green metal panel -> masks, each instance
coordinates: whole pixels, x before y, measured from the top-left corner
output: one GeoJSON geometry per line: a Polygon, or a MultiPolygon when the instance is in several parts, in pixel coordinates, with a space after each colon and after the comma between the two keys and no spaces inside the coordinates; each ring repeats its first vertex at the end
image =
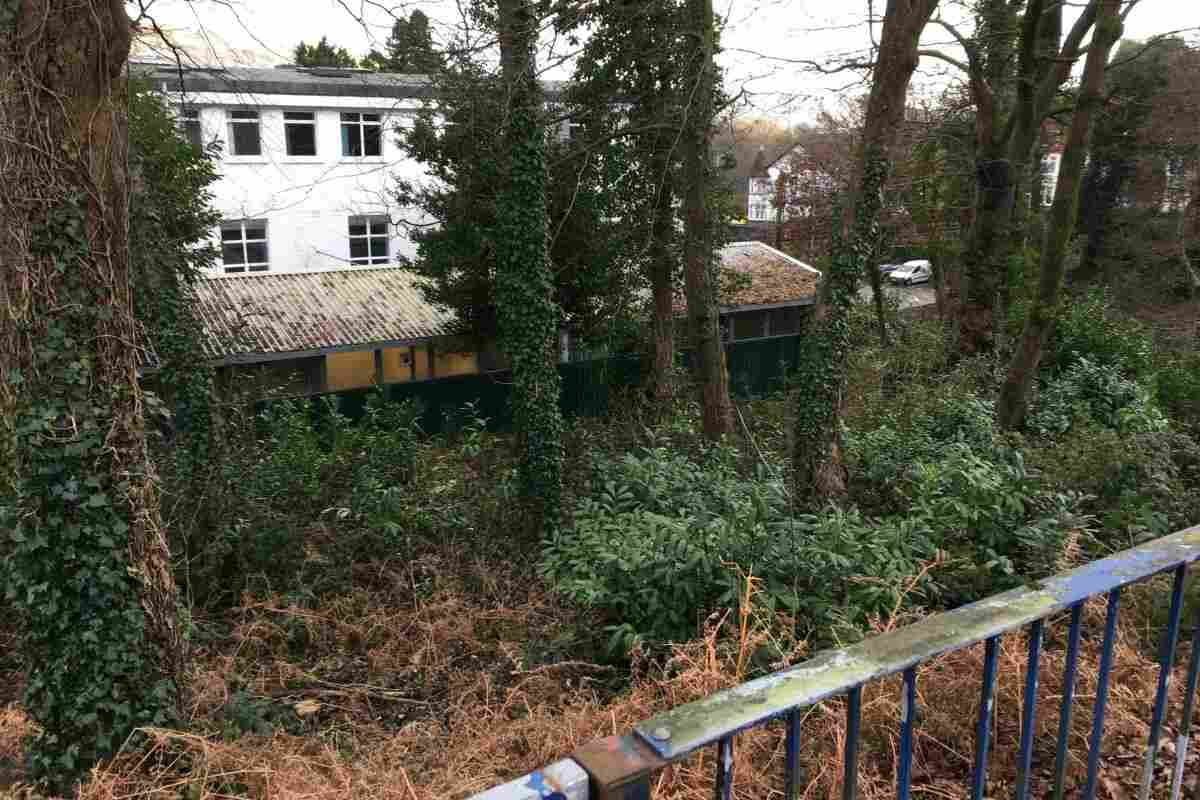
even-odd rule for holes
{"type": "MultiPolygon", "coordinates": [[[[462,407],[474,402],[478,411],[495,430],[508,429],[512,423],[509,399],[511,376],[507,371],[386,385],[383,389],[389,401],[415,400],[422,408],[421,429],[431,434],[451,431],[457,426],[462,407]]],[[[559,366],[562,379],[561,408],[565,417],[600,416],[608,413],[616,393],[641,385],[648,369],[648,359],[637,355],[622,355],[608,358],[572,362],[559,366]]],[[[738,399],[760,397],[780,389],[789,371],[795,366],[800,334],[730,343],[726,348],[727,367],[730,375],[731,394],[738,399]]],[[[358,389],[320,396],[334,398],[340,413],[355,421],[364,415],[367,397],[374,389],[358,389]]],[[[684,350],[679,355],[681,365],[690,369],[693,353],[684,350]]],[[[323,416],[322,403],[314,403],[314,418],[323,416]]],[[[265,401],[257,406],[261,408],[272,401],[265,401]]]]}

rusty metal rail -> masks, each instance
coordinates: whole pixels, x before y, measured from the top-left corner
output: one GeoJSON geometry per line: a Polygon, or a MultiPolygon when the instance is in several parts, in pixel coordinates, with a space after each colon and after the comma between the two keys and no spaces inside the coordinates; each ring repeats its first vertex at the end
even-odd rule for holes
{"type": "MultiPolygon", "coordinates": [[[[847,736],[844,764],[844,799],[855,800],[859,720],[862,685],[887,676],[902,673],[901,740],[896,780],[897,798],[908,800],[916,697],[916,668],[921,662],[983,642],[985,652],[976,725],[976,744],[970,797],[981,800],[985,787],[999,636],[1025,627],[1028,649],[1015,797],[1028,798],[1040,656],[1045,624],[1058,612],[1070,611],[1052,797],[1062,798],[1081,629],[1081,605],[1090,598],[1105,594],[1107,607],[1087,760],[1087,780],[1080,798],[1094,800],[1099,780],[1100,752],[1121,589],[1164,572],[1174,573],[1167,623],[1160,646],[1159,669],[1139,800],[1148,799],[1167,709],[1168,684],[1176,653],[1188,566],[1200,559],[1200,529],[1198,525],[1042,581],[1036,588],[1015,589],[838,650],[827,651],[802,664],[676,708],[635,725],[630,733],[589,742],[563,761],[475,797],[488,800],[648,800],[652,773],[707,746],[716,747],[716,799],[729,800],[732,781],[732,741],[739,732],[778,720],[786,726],[784,800],[796,798],[801,710],[833,696],[847,695],[847,736]]],[[[1194,621],[1180,734],[1175,746],[1170,799],[1179,799],[1200,670],[1200,608],[1194,621]]],[[[1200,784],[1192,794],[1200,798],[1200,784]]]]}

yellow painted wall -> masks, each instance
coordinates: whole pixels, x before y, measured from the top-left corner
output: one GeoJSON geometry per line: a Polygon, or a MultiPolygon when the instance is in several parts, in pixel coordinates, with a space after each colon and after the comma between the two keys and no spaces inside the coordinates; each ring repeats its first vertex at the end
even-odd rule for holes
{"type": "Polygon", "coordinates": [[[430,371],[429,351],[427,345],[419,345],[414,348],[415,354],[415,380],[426,380],[433,377],[430,371]]]}
{"type": "Polygon", "coordinates": [[[389,348],[381,350],[383,372],[382,381],[388,383],[407,382],[412,380],[412,348],[405,347],[389,348]]]}
{"type": "Polygon", "coordinates": [[[477,354],[470,353],[438,352],[436,356],[435,365],[435,376],[439,378],[451,376],[474,374],[479,372],[477,354]]]}
{"type": "Polygon", "coordinates": [[[358,352],[346,352],[330,353],[326,355],[326,391],[338,391],[372,386],[375,382],[375,351],[360,351],[358,352]]]}

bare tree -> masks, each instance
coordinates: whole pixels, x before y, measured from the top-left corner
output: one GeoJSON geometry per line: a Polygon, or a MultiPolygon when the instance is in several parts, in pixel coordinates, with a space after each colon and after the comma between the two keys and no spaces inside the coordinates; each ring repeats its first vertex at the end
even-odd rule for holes
{"type": "Polygon", "coordinates": [[[965,61],[933,48],[920,53],[953,65],[963,72],[976,112],[976,208],[961,273],[956,272],[949,282],[951,309],[959,319],[960,345],[966,353],[989,347],[1007,303],[1009,263],[1024,240],[1018,188],[1027,185],[1033,151],[1044,119],[1049,115],[1058,90],[1068,80],[1072,66],[1084,52],[1083,41],[1095,20],[1099,0],[1090,0],[1063,38],[1063,3],[1052,0],[1028,0],[1023,10],[1010,0],[984,0],[976,6],[976,29],[970,37],[942,18],[935,20],[965,52],[965,61]]]}
{"type": "Polygon", "coordinates": [[[1099,0],[1096,4],[1096,29],[1088,48],[1084,71],[1062,158],[1059,177],[1041,251],[1038,292],[1000,393],[997,405],[998,420],[1004,428],[1013,429],[1023,424],[1027,408],[1028,395],[1046,343],[1058,316],[1068,243],[1073,233],[1077,214],[1079,187],[1088,148],[1093,118],[1102,104],[1106,66],[1111,49],[1120,36],[1122,25],[1118,11],[1121,0],[1099,0]]]}
{"type": "Polygon", "coordinates": [[[882,191],[890,169],[888,153],[903,120],[908,86],[918,63],[918,41],[939,0],[887,0],[862,135],[862,150],[853,185],[854,217],[847,246],[836,248],[801,354],[802,376],[797,392],[793,471],[796,496],[812,504],[845,493],[846,483],[840,448],[841,421],[844,410],[847,362],[849,351],[848,317],[860,278],[874,252],[878,236],[878,219],[882,205],[882,191]]]}

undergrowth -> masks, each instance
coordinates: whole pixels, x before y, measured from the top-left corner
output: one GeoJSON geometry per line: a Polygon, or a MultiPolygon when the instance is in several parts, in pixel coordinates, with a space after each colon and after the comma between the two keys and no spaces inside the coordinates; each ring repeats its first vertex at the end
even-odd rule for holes
{"type": "MultiPolygon", "coordinates": [[[[1008,435],[996,429],[992,405],[1000,365],[984,357],[952,363],[943,356],[939,325],[893,319],[895,347],[882,352],[868,333],[857,332],[844,446],[851,493],[844,504],[800,514],[786,490],[790,403],[783,393],[742,405],[747,430],[717,446],[695,437],[699,409],[688,399],[654,409],[632,397],[608,419],[577,420],[567,435],[564,518],[544,542],[515,537],[515,464],[510,440],[468,406],[446,436],[428,437],[416,427],[417,409],[373,401],[362,421],[352,422],[319,402],[279,401],[255,413],[235,403],[222,410],[223,451],[202,482],[177,483],[165,437],[160,458],[180,582],[188,590],[195,655],[187,692],[188,732],[150,729],[147,749],[131,751],[93,774],[83,797],[385,797],[466,796],[562,756],[591,737],[625,732],[633,721],[835,646],[1066,568],[1200,520],[1200,447],[1185,414],[1191,386],[1177,359],[1065,330],[1041,376],[1027,431],[1008,435]]],[[[922,667],[916,777],[934,794],[953,798],[970,770],[971,731],[962,714],[977,701],[980,652],[974,648],[922,667]]],[[[1129,596],[1113,689],[1111,748],[1143,735],[1163,588],[1155,585],[1129,596]]],[[[884,681],[865,690],[862,796],[890,792],[895,749],[896,683],[884,681]]],[[[839,792],[838,757],[845,734],[841,705],[830,701],[808,712],[803,756],[808,797],[839,792]]],[[[993,765],[997,774],[1012,774],[1024,643],[1012,636],[1003,641],[993,765]]],[[[737,791],[779,788],[779,732],[765,728],[738,738],[737,791]]],[[[664,772],[655,796],[692,798],[711,791],[707,755],[664,772]]],[[[0,718],[0,768],[20,777],[20,739],[31,723],[12,705],[0,718]]],[[[1056,632],[1044,654],[1043,708],[1051,709],[1063,650],[1056,632]]],[[[1049,710],[1038,718],[1040,758],[1046,759],[1057,721],[1049,710]]],[[[1083,738],[1089,715],[1080,705],[1074,723],[1083,738]]],[[[1085,670],[1078,694],[1094,684],[1095,672],[1085,670]]],[[[1084,637],[1089,665],[1098,637],[1084,637]]],[[[1088,313],[1114,314],[1102,303],[1088,313]]]]}

